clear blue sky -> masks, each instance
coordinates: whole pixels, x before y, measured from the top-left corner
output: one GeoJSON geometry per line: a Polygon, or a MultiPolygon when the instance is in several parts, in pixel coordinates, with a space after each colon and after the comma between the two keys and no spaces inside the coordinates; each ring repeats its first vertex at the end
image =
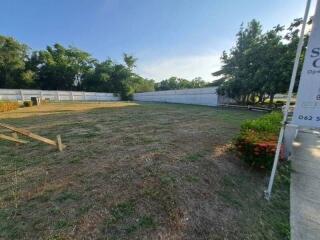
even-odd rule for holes
{"type": "Polygon", "coordinates": [[[18,40],[27,44],[34,50],[44,49],[48,44],[60,43],[66,46],[72,45],[89,52],[97,59],[103,60],[109,57],[120,62],[124,51],[133,54],[139,59],[136,71],[146,77],[151,77],[159,80],[172,75],[176,75],[190,79],[197,76],[201,76],[207,80],[212,80],[209,74],[219,68],[219,57],[222,51],[231,48],[235,40],[235,36],[241,22],[245,23],[254,18],[259,19],[266,30],[277,24],[289,24],[293,18],[302,17],[306,0],[1,0],[0,29],[0,34],[12,36],[18,40]]]}

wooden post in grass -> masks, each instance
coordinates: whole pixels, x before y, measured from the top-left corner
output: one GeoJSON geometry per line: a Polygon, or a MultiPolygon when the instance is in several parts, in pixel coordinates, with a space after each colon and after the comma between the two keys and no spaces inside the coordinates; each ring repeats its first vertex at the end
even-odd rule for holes
{"type": "Polygon", "coordinates": [[[18,139],[18,136],[16,132],[13,132],[12,135],[13,138],[18,139]]]}
{"type": "MultiPolygon", "coordinates": [[[[18,136],[16,132],[13,132],[12,135],[13,138],[18,139],[18,136]]],[[[16,146],[20,145],[18,144],[20,143],[16,143],[16,146]]]]}
{"type": "Polygon", "coordinates": [[[59,151],[62,152],[63,150],[63,146],[62,142],[61,137],[60,135],[57,135],[57,146],[59,151]]]}
{"type": "MultiPolygon", "coordinates": [[[[60,149],[64,149],[66,146],[62,144],[60,136],[60,146],[57,145],[59,144],[55,141],[41,136],[33,133],[25,129],[17,128],[7,124],[1,123],[0,122],[0,127],[2,127],[10,130],[23,135],[31,138],[45,143],[53,146],[58,147],[59,151],[60,149]]],[[[12,142],[12,139],[13,139],[17,140],[18,139],[13,138],[14,137],[9,137],[12,142]]],[[[5,137],[1,137],[8,140],[8,138],[6,135],[5,137]]],[[[18,140],[18,141],[22,143],[25,143],[20,141],[22,141],[23,140],[18,140]]]]}

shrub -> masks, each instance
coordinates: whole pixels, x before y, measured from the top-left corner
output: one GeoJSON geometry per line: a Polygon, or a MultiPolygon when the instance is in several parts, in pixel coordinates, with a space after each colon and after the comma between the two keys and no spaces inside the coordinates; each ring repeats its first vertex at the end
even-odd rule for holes
{"type": "Polygon", "coordinates": [[[33,105],[32,101],[24,101],[23,103],[24,107],[29,107],[33,106],[33,105]]]}
{"type": "Polygon", "coordinates": [[[279,131],[281,127],[282,115],[282,113],[278,112],[272,112],[272,113],[264,115],[264,116],[255,120],[248,120],[244,122],[241,126],[241,132],[244,132],[248,130],[252,130],[258,133],[263,133],[278,134],[279,131]]]}
{"type": "MultiPolygon", "coordinates": [[[[235,140],[235,146],[240,155],[243,160],[252,166],[258,168],[264,168],[268,169],[272,167],[274,156],[276,150],[278,135],[281,127],[282,113],[278,112],[273,112],[262,117],[258,119],[244,122],[241,126],[240,134],[238,136],[235,140]]],[[[283,150],[283,146],[282,146],[280,159],[284,159],[283,150]]]]}
{"type": "Polygon", "coordinates": [[[287,103],[284,101],[279,100],[275,102],[275,106],[277,107],[281,107],[285,105],[287,103]]]}
{"type": "Polygon", "coordinates": [[[121,100],[128,101],[129,101],[133,100],[134,88],[128,84],[124,84],[124,85],[121,90],[120,93],[121,100]]]}
{"type": "Polygon", "coordinates": [[[11,101],[7,101],[9,102],[0,102],[0,112],[4,112],[14,110],[20,107],[19,103],[17,102],[11,101]]]}

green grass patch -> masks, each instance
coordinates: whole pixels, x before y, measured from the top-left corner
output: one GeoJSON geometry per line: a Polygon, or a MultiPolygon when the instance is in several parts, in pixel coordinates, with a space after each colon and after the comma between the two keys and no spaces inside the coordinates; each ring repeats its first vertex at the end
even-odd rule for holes
{"type": "Polygon", "coordinates": [[[200,178],[198,176],[188,175],[185,177],[185,180],[191,183],[195,183],[200,181],[200,178]]]}
{"type": "Polygon", "coordinates": [[[55,230],[57,230],[65,228],[70,226],[72,224],[70,223],[66,220],[64,219],[60,219],[54,226],[55,230]]]}
{"type": "Polygon", "coordinates": [[[205,155],[202,153],[193,153],[191,154],[187,156],[186,156],[184,160],[187,162],[195,162],[201,160],[201,158],[205,155]]]}
{"type": "Polygon", "coordinates": [[[55,199],[56,202],[62,203],[68,201],[73,201],[80,200],[81,196],[77,193],[66,191],[65,192],[61,192],[55,199]]]}
{"type": "Polygon", "coordinates": [[[141,228],[151,228],[156,226],[156,224],[154,220],[155,219],[150,216],[144,216],[140,218],[139,219],[138,226],[141,228]]]}
{"type": "Polygon", "coordinates": [[[112,217],[109,223],[115,223],[119,221],[132,215],[135,211],[135,206],[133,201],[129,201],[121,203],[120,203],[111,209],[111,215],[112,217]]]}

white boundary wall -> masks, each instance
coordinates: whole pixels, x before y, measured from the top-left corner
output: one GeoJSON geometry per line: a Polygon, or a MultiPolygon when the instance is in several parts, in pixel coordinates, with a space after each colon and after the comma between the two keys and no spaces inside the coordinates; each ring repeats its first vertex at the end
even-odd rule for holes
{"type": "Polygon", "coordinates": [[[48,99],[56,101],[119,101],[121,98],[113,95],[115,94],[111,93],[89,92],[69,91],[54,91],[40,90],[18,89],[0,89],[0,100],[18,100],[22,101],[29,100],[33,97],[39,97],[44,100],[44,99],[48,99]]]}
{"type": "Polygon", "coordinates": [[[133,98],[135,101],[158,102],[174,103],[191,104],[199,105],[216,106],[219,104],[219,98],[216,92],[217,87],[212,87],[208,88],[204,88],[188,89],[178,90],[158,91],[152,92],[136,93],[133,98]]]}

